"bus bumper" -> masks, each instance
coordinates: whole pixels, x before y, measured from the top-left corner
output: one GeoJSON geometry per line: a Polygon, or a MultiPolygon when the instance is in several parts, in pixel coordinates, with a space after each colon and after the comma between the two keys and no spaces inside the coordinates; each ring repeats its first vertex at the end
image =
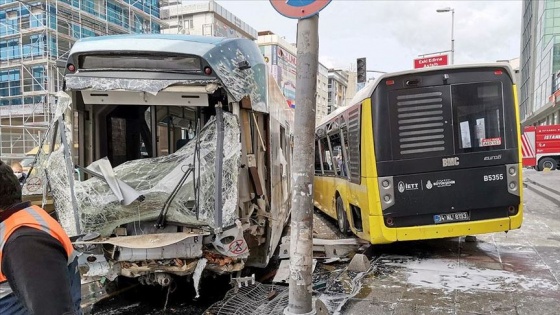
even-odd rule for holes
{"type": "Polygon", "coordinates": [[[521,227],[523,211],[521,205],[519,211],[516,215],[506,218],[492,219],[481,221],[472,221],[452,223],[436,225],[437,224],[422,226],[394,228],[389,228],[384,225],[382,216],[370,216],[370,226],[382,226],[381,233],[376,235],[372,233],[369,241],[373,244],[383,244],[401,241],[423,240],[456,237],[471,235],[475,235],[498,232],[503,232],[520,228],[521,227]]]}

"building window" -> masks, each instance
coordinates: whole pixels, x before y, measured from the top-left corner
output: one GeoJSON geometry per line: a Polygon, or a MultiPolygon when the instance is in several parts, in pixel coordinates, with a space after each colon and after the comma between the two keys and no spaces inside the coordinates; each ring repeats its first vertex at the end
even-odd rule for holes
{"type": "Polygon", "coordinates": [[[45,78],[44,76],[45,72],[43,66],[37,66],[32,68],[33,80],[33,90],[35,91],[39,91],[43,90],[45,78]]]}
{"type": "Polygon", "coordinates": [[[194,23],[192,15],[191,17],[184,17],[182,21],[182,25],[183,29],[185,29],[189,30],[194,28],[194,23]]]}
{"type": "Polygon", "coordinates": [[[320,139],[319,138],[319,142],[320,148],[319,148],[321,156],[320,158],[322,162],[323,170],[323,174],[334,175],[335,173],[332,157],[332,156],[329,145],[328,140],[326,137],[324,137],[320,139]]]}
{"type": "Polygon", "coordinates": [[[46,16],[42,13],[37,13],[39,14],[35,14],[31,15],[30,23],[30,27],[33,28],[39,27],[43,26],[45,17],[46,16]]]}

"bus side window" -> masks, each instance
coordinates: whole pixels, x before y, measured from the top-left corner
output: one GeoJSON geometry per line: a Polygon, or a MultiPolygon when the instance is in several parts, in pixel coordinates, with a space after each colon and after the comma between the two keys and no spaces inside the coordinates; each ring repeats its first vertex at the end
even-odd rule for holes
{"type": "Polygon", "coordinates": [[[332,155],[330,151],[328,141],[326,137],[319,139],[320,145],[320,152],[322,160],[323,166],[323,174],[328,175],[334,175],[334,169],[332,163],[332,155]]]}
{"type": "Polygon", "coordinates": [[[318,175],[322,175],[322,165],[320,147],[320,141],[315,141],[315,174],[318,175]]]}
{"type": "Polygon", "coordinates": [[[342,144],[341,149],[343,148],[341,156],[342,160],[341,167],[342,175],[346,177],[349,177],[348,167],[350,159],[351,153],[350,155],[349,144],[348,133],[348,129],[345,125],[341,129],[342,138],[341,143],[342,144]]]}
{"type": "Polygon", "coordinates": [[[336,175],[342,176],[346,176],[346,172],[345,164],[344,155],[342,151],[342,143],[340,133],[336,132],[337,133],[329,135],[330,144],[333,151],[333,155],[332,159],[335,166],[335,171],[336,175]]]}
{"type": "Polygon", "coordinates": [[[346,133],[344,135],[345,144],[347,151],[347,163],[349,174],[349,179],[354,183],[360,184],[361,171],[360,167],[361,161],[361,113],[361,107],[357,107],[349,111],[348,116],[349,117],[347,127],[345,129],[346,133]]]}

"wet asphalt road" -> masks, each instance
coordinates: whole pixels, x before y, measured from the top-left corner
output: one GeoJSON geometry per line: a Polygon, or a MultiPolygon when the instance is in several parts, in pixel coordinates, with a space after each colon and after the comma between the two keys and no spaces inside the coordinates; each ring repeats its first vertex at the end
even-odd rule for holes
{"type": "MultiPolygon", "coordinates": [[[[360,274],[345,271],[346,263],[319,265],[314,276],[315,283],[327,284],[317,289],[315,296],[326,303],[332,314],[392,314],[452,314],[463,315],[486,314],[524,314],[533,315],[560,314],[560,202],[560,171],[544,173],[530,170],[524,172],[527,185],[525,191],[525,219],[521,229],[504,233],[479,235],[476,242],[467,242],[462,238],[400,243],[369,248],[368,253],[373,266],[368,273],[360,274]]],[[[193,302],[194,292],[191,284],[184,283],[170,294],[166,310],[162,310],[167,294],[167,289],[140,286],[117,297],[98,303],[91,314],[203,314],[208,306],[222,298],[229,287],[229,276],[219,279],[202,281],[201,299],[193,302]]],[[[327,225],[320,233],[322,238],[337,237],[332,221],[321,217],[320,222],[327,225]]]]}
{"type": "Polygon", "coordinates": [[[376,248],[373,263],[373,271],[363,279],[360,292],[340,308],[340,314],[389,314],[393,315],[408,314],[445,314],[468,315],[482,314],[549,315],[560,314],[560,205],[560,171],[546,172],[527,170],[523,172],[528,186],[524,191],[525,215],[521,229],[503,233],[479,235],[476,242],[464,242],[463,238],[400,243],[376,248]]]}

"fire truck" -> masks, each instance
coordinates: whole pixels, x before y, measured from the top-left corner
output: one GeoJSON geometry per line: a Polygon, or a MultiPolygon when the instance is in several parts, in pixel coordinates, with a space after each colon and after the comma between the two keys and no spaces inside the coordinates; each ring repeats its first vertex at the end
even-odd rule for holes
{"type": "Polygon", "coordinates": [[[546,169],[556,170],[560,162],[560,125],[547,125],[545,126],[529,126],[525,127],[522,137],[522,145],[523,167],[532,167],[539,171],[546,169]]]}

